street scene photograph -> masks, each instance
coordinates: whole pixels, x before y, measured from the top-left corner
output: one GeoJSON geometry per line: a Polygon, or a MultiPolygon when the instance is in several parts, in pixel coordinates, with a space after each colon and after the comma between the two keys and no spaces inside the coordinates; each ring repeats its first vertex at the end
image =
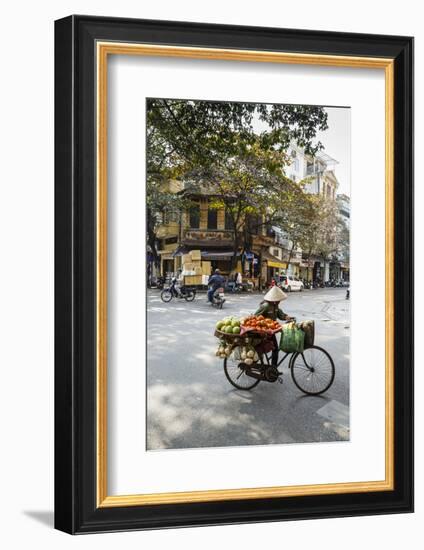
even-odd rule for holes
{"type": "Polygon", "coordinates": [[[346,107],[156,98],[146,99],[146,300],[147,340],[146,365],[146,450],[341,442],[349,441],[350,361],[350,108],[346,107]]]}

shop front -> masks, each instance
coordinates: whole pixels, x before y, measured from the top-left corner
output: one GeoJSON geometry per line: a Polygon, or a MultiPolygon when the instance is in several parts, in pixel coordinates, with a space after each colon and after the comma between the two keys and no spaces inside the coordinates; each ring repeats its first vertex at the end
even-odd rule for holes
{"type": "Polygon", "coordinates": [[[311,280],[318,282],[323,282],[323,278],[324,274],[320,261],[315,261],[313,267],[312,274],[313,272],[313,279],[311,280]]]}
{"type": "Polygon", "coordinates": [[[160,268],[160,275],[166,277],[171,275],[175,273],[177,269],[177,264],[176,259],[173,254],[165,251],[160,251],[159,253],[161,261],[160,268]]]}
{"type": "Polygon", "coordinates": [[[242,271],[240,252],[236,253],[236,263],[234,266],[234,252],[232,239],[232,231],[212,230],[189,229],[184,232],[184,236],[180,244],[174,254],[175,259],[176,257],[178,267],[181,267],[181,257],[188,254],[194,250],[201,250],[201,261],[210,262],[212,272],[216,269],[220,270],[224,276],[228,276],[232,270],[242,271]]]}
{"type": "Polygon", "coordinates": [[[344,262],[340,262],[340,277],[343,281],[348,282],[350,281],[350,275],[349,264],[344,262]]]}
{"type": "Polygon", "coordinates": [[[312,282],[312,262],[310,266],[309,263],[305,261],[301,261],[299,267],[299,278],[302,280],[309,281],[307,282],[312,282]]]}
{"type": "Polygon", "coordinates": [[[300,276],[300,261],[298,260],[292,260],[288,266],[286,272],[289,276],[299,278],[300,276]]]}
{"type": "Polygon", "coordinates": [[[210,261],[212,268],[212,272],[218,268],[224,276],[228,277],[232,271],[242,272],[242,268],[241,255],[239,252],[236,255],[236,262],[234,268],[231,267],[233,262],[234,252],[231,250],[224,251],[220,250],[202,250],[201,253],[202,260],[210,261]]]}
{"type": "Polygon", "coordinates": [[[329,280],[332,281],[339,281],[341,278],[341,265],[339,261],[331,261],[329,265],[329,280]]]}
{"type": "Polygon", "coordinates": [[[278,283],[281,275],[284,275],[287,268],[287,263],[281,261],[278,257],[274,256],[267,252],[263,252],[262,259],[264,265],[266,265],[265,274],[265,280],[266,284],[270,284],[273,279],[278,283]]]}

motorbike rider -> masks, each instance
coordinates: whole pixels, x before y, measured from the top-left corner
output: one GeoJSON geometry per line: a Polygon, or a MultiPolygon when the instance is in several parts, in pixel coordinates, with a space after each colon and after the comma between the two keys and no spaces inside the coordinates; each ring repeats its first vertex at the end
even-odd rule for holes
{"type": "MultiPolygon", "coordinates": [[[[265,294],[264,299],[260,304],[259,307],[255,313],[255,315],[262,315],[275,321],[278,319],[286,321],[292,320],[293,318],[286,314],[279,306],[280,302],[286,299],[287,295],[276,285],[271,287],[269,291],[265,294]]],[[[277,365],[279,352],[277,339],[275,335],[273,335],[274,344],[274,348],[272,352],[272,365],[277,365]]]]}
{"type": "Polygon", "coordinates": [[[224,278],[221,274],[219,269],[215,269],[214,274],[210,278],[208,282],[209,289],[208,290],[207,295],[208,301],[209,303],[213,303],[213,297],[216,290],[224,285],[224,278]]]}
{"type": "Polygon", "coordinates": [[[170,289],[174,294],[175,296],[179,296],[184,295],[186,291],[186,286],[182,283],[184,282],[184,278],[182,275],[182,270],[183,269],[179,268],[176,273],[176,274],[171,277],[170,289]]]}

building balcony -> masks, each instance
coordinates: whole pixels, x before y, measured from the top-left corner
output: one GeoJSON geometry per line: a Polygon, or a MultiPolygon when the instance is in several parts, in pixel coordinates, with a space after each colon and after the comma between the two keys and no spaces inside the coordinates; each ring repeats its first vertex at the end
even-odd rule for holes
{"type": "Polygon", "coordinates": [[[156,235],[159,239],[175,236],[179,235],[179,224],[174,222],[165,225],[161,225],[157,228],[156,235]]]}
{"type": "Polygon", "coordinates": [[[261,246],[268,247],[274,245],[275,245],[275,237],[273,236],[261,235],[254,235],[252,241],[253,247],[263,247],[261,246]]]}

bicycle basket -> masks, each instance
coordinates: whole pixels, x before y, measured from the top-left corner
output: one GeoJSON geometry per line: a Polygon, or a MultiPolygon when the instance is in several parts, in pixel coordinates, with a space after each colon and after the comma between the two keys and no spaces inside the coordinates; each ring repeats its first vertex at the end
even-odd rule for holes
{"type": "Polygon", "coordinates": [[[304,321],[298,324],[299,328],[305,333],[304,346],[305,348],[312,347],[314,344],[315,330],[314,320],[309,320],[308,321],[304,321]]]}

